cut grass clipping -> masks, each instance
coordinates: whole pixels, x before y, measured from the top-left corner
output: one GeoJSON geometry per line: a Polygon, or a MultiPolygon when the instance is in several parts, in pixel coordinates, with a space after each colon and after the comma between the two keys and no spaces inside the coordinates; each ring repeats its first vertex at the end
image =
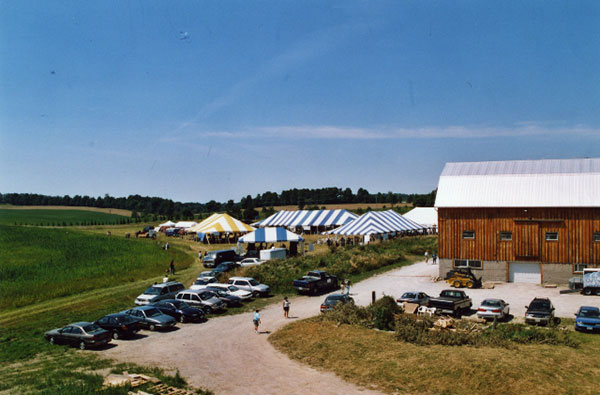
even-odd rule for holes
{"type": "Polygon", "coordinates": [[[395,335],[397,340],[419,345],[473,346],[480,347],[484,346],[509,348],[515,344],[543,344],[562,345],[575,348],[579,347],[579,342],[573,338],[573,332],[564,328],[551,327],[543,328],[522,324],[504,323],[500,324],[494,329],[492,325],[480,324],[471,321],[461,320],[454,320],[452,330],[437,329],[433,326],[438,317],[419,317],[407,314],[400,314],[401,310],[392,297],[387,296],[377,300],[374,304],[364,307],[348,304],[340,306],[332,311],[324,313],[319,319],[332,321],[338,324],[350,324],[390,331],[395,329],[395,335]]]}

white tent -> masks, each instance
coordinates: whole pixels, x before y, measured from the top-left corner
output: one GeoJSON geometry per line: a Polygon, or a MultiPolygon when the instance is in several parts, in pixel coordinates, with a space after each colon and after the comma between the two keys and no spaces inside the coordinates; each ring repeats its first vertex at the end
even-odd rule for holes
{"type": "Polygon", "coordinates": [[[197,223],[198,222],[188,221],[178,221],[174,226],[178,228],[188,229],[189,228],[196,225],[197,223]]]}
{"type": "Polygon", "coordinates": [[[171,227],[175,226],[176,223],[172,221],[169,220],[166,222],[158,225],[158,228],[165,227],[171,227]]]}
{"type": "Polygon", "coordinates": [[[416,207],[411,210],[403,215],[403,216],[428,228],[437,228],[438,224],[438,219],[437,210],[433,207],[416,207]]]}

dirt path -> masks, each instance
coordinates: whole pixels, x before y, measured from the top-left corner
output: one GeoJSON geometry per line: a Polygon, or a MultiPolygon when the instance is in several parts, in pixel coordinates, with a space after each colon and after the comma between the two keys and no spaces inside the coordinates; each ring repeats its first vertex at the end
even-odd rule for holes
{"type": "MultiPolygon", "coordinates": [[[[268,335],[293,320],[306,318],[319,314],[319,306],[324,296],[311,298],[303,296],[291,298],[291,319],[284,320],[280,303],[268,307],[261,311],[262,325],[260,334],[254,334],[251,313],[214,318],[205,323],[179,325],[180,329],[166,333],[143,332],[148,336],[140,339],[115,341],[119,346],[100,352],[105,356],[120,361],[159,366],[171,370],[178,369],[191,385],[210,389],[219,394],[266,394],[299,393],[340,394],[375,393],[348,383],[331,373],[316,370],[292,360],[277,351],[267,340],[268,335]]],[[[371,291],[376,290],[378,298],[383,294],[399,297],[403,292],[413,290],[424,291],[431,295],[438,295],[440,290],[449,287],[445,282],[431,282],[431,276],[437,273],[437,267],[422,262],[370,278],[353,286],[350,292],[358,304],[365,305],[371,301],[371,291]]],[[[579,305],[587,303],[592,305],[599,300],[579,295],[559,295],[558,289],[547,289],[531,284],[502,284],[491,290],[467,290],[476,307],[485,297],[502,297],[511,304],[511,313],[522,318],[525,305],[535,296],[549,296],[557,308],[557,316],[572,316],[579,305]]]]}

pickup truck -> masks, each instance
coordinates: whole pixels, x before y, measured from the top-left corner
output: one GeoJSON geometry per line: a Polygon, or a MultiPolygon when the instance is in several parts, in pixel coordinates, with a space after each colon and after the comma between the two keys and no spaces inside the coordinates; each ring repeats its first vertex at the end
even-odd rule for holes
{"type": "Polygon", "coordinates": [[[339,289],[338,282],[338,278],[323,271],[311,271],[300,279],[293,281],[293,287],[301,293],[305,292],[311,294],[317,294],[324,291],[335,290],[339,289]]]}
{"type": "Polygon", "coordinates": [[[450,314],[459,317],[461,316],[463,312],[467,312],[472,306],[472,300],[461,290],[443,290],[438,298],[430,298],[427,304],[428,307],[432,308],[436,308],[436,314],[450,314]]]}

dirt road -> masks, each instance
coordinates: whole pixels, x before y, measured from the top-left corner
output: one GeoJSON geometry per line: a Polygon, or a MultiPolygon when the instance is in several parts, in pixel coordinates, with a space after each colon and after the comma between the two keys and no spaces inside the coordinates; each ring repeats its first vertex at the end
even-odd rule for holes
{"type": "MultiPolygon", "coordinates": [[[[105,356],[120,361],[159,366],[169,370],[178,369],[191,385],[210,389],[219,394],[304,394],[308,393],[335,394],[375,393],[345,382],[333,374],[316,370],[292,360],[275,350],[267,340],[268,335],[290,322],[319,314],[319,306],[324,297],[299,297],[291,298],[290,319],[284,320],[280,302],[261,311],[262,325],[260,334],[254,334],[251,313],[214,318],[203,324],[184,324],[177,330],[165,333],[144,332],[147,337],[134,340],[120,340],[115,342],[118,346],[100,352],[105,356]]],[[[367,305],[371,299],[371,292],[375,289],[378,298],[383,294],[399,296],[405,291],[416,290],[435,295],[448,286],[445,282],[431,282],[431,276],[437,273],[437,266],[428,265],[422,262],[370,278],[352,287],[351,294],[360,305],[367,305]]],[[[556,307],[556,316],[571,317],[580,304],[597,305],[600,297],[585,297],[579,294],[559,295],[558,289],[545,289],[538,285],[526,284],[502,284],[491,290],[467,290],[476,307],[486,297],[502,297],[511,304],[511,313],[522,318],[525,305],[535,296],[549,296],[556,307]]]]}

